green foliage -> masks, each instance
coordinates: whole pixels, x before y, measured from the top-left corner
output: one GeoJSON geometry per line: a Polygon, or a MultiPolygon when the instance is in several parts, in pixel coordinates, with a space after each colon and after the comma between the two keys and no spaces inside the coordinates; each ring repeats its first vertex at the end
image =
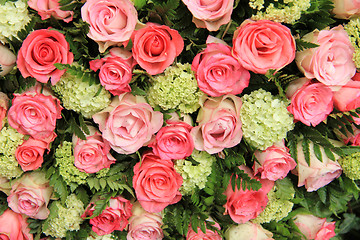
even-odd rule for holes
{"type": "Polygon", "coordinates": [[[96,74],[92,70],[84,69],[85,68],[79,65],[72,65],[66,64],[56,63],[54,64],[57,69],[62,70],[66,69],[67,73],[82,80],[84,82],[89,82],[89,85],[98,84],[100,83],[98,78],[96,74]]]}
{"type": "Polygon", "coordinates": [[[33,234],[34,238],[34,240],[39,240],[42,232],[42,226],[44,221],[42,220],[35,219],[29,218],[27,218],[28,228],[30,229],[30,233],[33,234]]]}
{"type": "Polygon", "coordinates": [[[61,202],[64,206],[65,201],[69,194],[68,191],[67,186],[63,178],[60,174],[58,169],[52,166],[52,167],[49,168],[46,173],[46,179],[47,177],[50,181],[49,184],[54,187],[54,190],[55,196],[60,197],[61,202]]]}
{"type": "Polygon", "coordinates": [[[300,39],[295,39],[296,43],[296,51],[301,51],[311,48],[315,48],[319,46],[318,44],[313,43],[300,39]]]}
{"type": "Polygon", "coordinates": [[[273,70],[268,70],[268,71],[265,75],[265,76],[269,82],[274,82],[278,90],[279,94],[282,98],[282,99],[286,101],[288,100],[285,93],[284,88],[287,84],[294,80],[299,78],[298,76],[294,75],[283,74],[281,71],[273,70]]]}

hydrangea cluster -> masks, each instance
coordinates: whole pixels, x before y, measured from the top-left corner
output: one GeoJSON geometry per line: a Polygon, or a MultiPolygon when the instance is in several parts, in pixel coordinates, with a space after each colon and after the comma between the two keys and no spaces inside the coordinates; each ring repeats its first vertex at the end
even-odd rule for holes
{"type": "Polygon", "coordinates": [[[191,194],[193,190],[197,187],[200,189],[204,188],[207,181],[207,177],[211,174],[212,164],[217,159],[213,156],[204,151],[200,151],[194,150],[191,156],[195,161],[199,163],[198,165],[194,166],[191,161],[183,159],[177,160],[174,167],[177,172],[180,173],[183,179],[183,183],[180,189],[180,191],[183,195],[187,195],[191,194]]]}
{"type": "Polygon", "coordinates": [[[28,5],[27,4],[27,0],[20,0],[16,1],[6,1],[4,5],[0,4],[0,42],[7,42],[5,38],[11,39],[15,37],[17,38],[17,34],[20,30],[24,29],[26,25],[30,22],[29,14],[27,9],[28,5]]]}
{"type": "Polygon", "coordinates": [[[91,232],[91,233],[87,238],[86,240],[109,240],[118,239],[115,237],[111,234],[104,235],[100,236],[95,233],[96,232],[91,232]]]}
{"type": "Polygon", "coordinates": [[[72,75],[68,73],[65,73],[60,80],[56,85],[52,86],[52,88],[59,96],[65,108],[69,109],[82,114],[86,118],[91,118],[95,113],[99,112],[105,108],[110,104],[111,100],[110,101],[111,96],[109,92],[104,89],[101,85],[97,84],[90,85],[88,81],[82,81],[82,79],[78,77],[72,75]],[[99,94],[99,88],[101,89],[99,94]]]}
{"type": "Polygon", "coordinates": [[[20,134],[14,129],[6,124],[1,130],[0,133],[0,176],[8,178],[8,179],[20,176],[22,174],[22,170],[18,165],[18,163],[15,157],[15,152],[18,146],[22,144],[24,135],[20,134]]]}
{"type": "Polygon", "coordinates": [[[348,178],[355,180],[360,180],[360,152],[357,152],[350,155],[348,155],[339,159],[338,161],[341,166],[343,171],[348,178]]]}
{"type": "Polygon", "coordinates": [[[70,194],[67,198],[65,202],[66,207],[61,205],[60,201],[53,202],[50,208],[53,212],[56,207],[57,214],[52,218],[50,217],[47,221],[47,229],[43,232],[47,235],[57,238],[61,238],[66,237],[66,231],[76,231],[80,229],[80,225],[83,220],[80,215],[84,212],[84,205],[82,201],[77,198],[75,194],[70,194]]]}
{"type": "Polygon", "coordinates": [[[199,89],[194,73],[191,70],[191,64],[184,64],[178,63],[174,66],[171,66],[166,69],[163,74],[159,75],[154,78],[155,83],[150,88],[148,94],[148,100],[149,104],[153,107],[158,106],[165,110],[173,109],[177,109],[184,113],[191,113],[197,110],[200,106],[199,102],[201,97],[205,94],[199,89]]]}
{"type": "Polygon", "coordinates": [[[242,123],[243,137],[252,145],[260,150],[264,150],[280,140],[285,138],[288,131],[292,130],[294,126],[293,117],[287,110],[288,103],[274,96],[269,92],[262,89],[259,89],[248,95],[244,95],[242,98],[243,104],[240,112],[240,116],[242,123]]]}
{"type": "Polygon", "coordinates": [[[360,18],[353,18],[355,19],[351,19],[344,27],[345,31],[348,33],[350,41],[355,49],[353,56],[353,61],[354,61],[357,68],[360,68],[360,18]]]}
{"type": "Polygon", "coordinates": [[[64,141],[62,145],[59,145],[55,152],[56,162],[56,166],[58,166],[60,175],[62,176],[65,182],[69,185],[70,183],[85,184],[87,180],[85,180],[88,176],[89,174],[82,172],[74,166],[75,157],[73,155],[72,149],[73,147],[71,142],[64,141]]]}

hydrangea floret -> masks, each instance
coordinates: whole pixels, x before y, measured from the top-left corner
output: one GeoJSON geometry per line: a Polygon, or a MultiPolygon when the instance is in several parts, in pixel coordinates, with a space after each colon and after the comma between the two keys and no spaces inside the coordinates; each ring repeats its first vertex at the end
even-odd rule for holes
{"type": "Polygon", "coordinates": [[[16,1],[6,1],[4,4],[0,4],[0,42],[7,42],[6,38],[10,39],[17,38],[17,34],[20,30],[24,29],[26,25],[31,21],[28,10],[27,0],[20,0],[16,1]]]}
{"type": "Polygon", "coordinates": [[[175,109],[179,110],[183,113],[191,113],[197,110],[200,106],[199,102],[201,97],[205,94],[199,89],[194,73],[191,70],[191,64],[184,64],[178,63],[174,66],[171,66],[166,69],[163,74],[159,75],[154,78],[154,84],[150,88],[148,94],[148,102],[152,107],[159,106],[164,110],[175,109]]]}
{"type": "Polygon", "coordinates": [[[58,238],[62,238],[66,237],[66,231],[76,231],[80,229],[80,224],[84,221],[81,217],[84,211],[84,205],[82,201],[77,198],[75,194],[70,194],[67,198],[65,202],[65,207],[58,201],[53,202],[50,208],[51,211],[55,211],[58,213],[54,217],[50,217],[47,221],[47,227],[44,233],[53,237],[58,238]]]}
{"type": "Polygon", "coordinates": [[[338,161],[341,166],[343,171],[347,177],[353,180],[360,180],[360,152],[357,152],[343,157],[338,160],[338,161]]]}
{"type": "Polygon", "coordinates": [[[211,174],[212,166],[213,163],[216,159],[216,157],[211,155],[204,151],[200,151],[194,150],[190,157],[194,160],[200,164],[196,165],[195,167],[191,161],[185,159],[177,160],[174,166],[176,171],[181,174],[183,179],[183,183],[179,191],[184,195],[190,195],[197,186],[200,190],[204,188],[207,181],[207,177],[211,174]]]}
{"type": "Polygon", "coordinates": [[[74,166],[75,156],[74,158],[72,149],[73,147],[71,142],[64,141],[61,146],[60,144],[55,152],[56,163],[55,166],[58,166],[60,175],[62,176],[65,182],[69,185],[72,183],[81,184],[85,184],[86,182],[85,178],[86,179],[89,175],[88,173],[82,172],[74,166]]]}
{"type": "Polygon", "coordinates": [[[353,18],[355,19],[351,19],[344,27],[345,31],[348,33],[350,41],[355,49],[353,56],[353,61],[355,62],[356,68],[360,68],[360,18],[353,18]]]}
{"type": "Polygon", "coordinates": [[[281,99],[262,89],[259,89],[248,95],[244,95],[242,98],[243,104],[240,112],[240,116],[242,123],[243,136],[245,140],[255,147],[261,150],[264,150],[277,142],[285,138],[288,131],[292,130],[294,127],[294,118],[287,110],[288,103],[281,99]]]}

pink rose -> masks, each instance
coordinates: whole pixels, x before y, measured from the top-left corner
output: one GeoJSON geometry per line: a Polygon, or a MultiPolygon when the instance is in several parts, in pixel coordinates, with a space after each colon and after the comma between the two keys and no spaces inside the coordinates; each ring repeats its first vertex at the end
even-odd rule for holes
{"type": "Polygon", "coordinates": [[[0,239],[9,240],[33,240],[33,236],[30,232],[30,228],[28,228],[28,224],[25,217],[23,215],[16,213],[9,209],[6,209],[0,217],[0,239]]]}
{"type": "Polygon", "coordinates": [[[251,20],[245,20],[235,32],[233,38],[233,53],[235,58],[237,58],[244,68],[256,73],[264,74],[271,69],[280,69],[292,62],[295,57],[295,41],[289,28],[279,23],[266,20],[253,21],[251,20]]]}
{"type": "MultiPolygon", "coordinates": [[[[224,194],[226,195],[227,201],[225,205],[225,214],[229,214],[232,220],[237,223],[244,223],[250,220],[255,218],[263,211],[267,204],[268,200],[267,194],[272,188],[275,182],[264,179],[261,179],[260,182],[263,186],[257,191],[245,189],[244,191],[240,186],[239,190],[236,185],[234,192],[230,182],[224,194]]],[[[251,170],[244,166],[241,166],[241,169],[248,173],[250,177],[254,178],[253,177],[251,170]]]]}
{"type": "MultiPolygon", "coordinates": [[[[109,205],[103,210],[101,214],[96,217],[90,219],[90,223],[94,232],[100,236],[109,234],[116,230],[123,231],[128,224],[128,219],[131,217],[132,213],[131,214],[132,205],[130,201],[120,196],[112,197],[109,202],[109,205]]],[[[87,217],[91,217],[95,209],[94,203],[92,201],[86,209],[84,213],[81,217],[83,218],[87,217]]]]}
{"type": "MultiPolygon", "coordinates": [[[[211,229],[206,229],[206,231],[204,234],[202,231],[198,226],[197,231],[197,233],[193,230],[191,226],[189,226],[188,231],[186,236],[186,240],[222,240],[222,238],[217,231],[209,230],[211,229]]],[[[220,230],[220,226],[219,224],[215,222],[215,223],[216,224],[212,225],[220,230]]]]}
{"type": "Polygon", "coordinates": [[[190,133],[192,126],[184,122],[178,121],[168,121],[166,126],[161,128],[156,135],[156,139],[153,143],[149,144],[149,147],[152,147],[154,154],[158,155],[162,160],[168,160],[183,159],[191,155],[194,149],[194,142],[192,137],[190,133]]]}
{"type": "Polygon", "coordinates": [[[315,216],[308,214],[297,214],[293,219],[294,222],[301,232],[301,233],[305,235],[306,239],[313,240],[328,240],[336,235],[334,231],[335,229],[335,222],[326,222],[326,218],[319,218],[315,216]]]}
{"type": "Polygon", "coordinates": [[[335,129],[335,132],[339,139],[343,139],[342,140],[344,143],[345,144],[351,143],[352,146],[360,146],[360,129],[353,123],[352,122],[351,127],[354,133],[350,133],[346,128],[345,130],[347,134],[346,133],[346,137],[341,131],[337,129],[335,129]]]}
{"type": "Polygon", "coordinates": [[[109,55],[107,55],[103,58],[90,61],[90,67],[94,72],[100,69],[99,76],[100,82],[103,87],[114,95],[119,95],[125,92],[130,92],[131,89],[129,84],[132,78],[132,67],[136,64],[130,52],[119,48],[112,48],[109,55]]]}
{"type": "Polygon", "coordinates": [[[291,104],[287,108],[288,111],[294,115],[294,119],[303,123],[308,126],[315,126],[326,119],[328,115],[332,112],[333,108],[333,94],[330,88],[322,83],[314,82],[308,79],[304,78],[300,78],[290,83],[288,89],[286,93],[287,97],[291,100],[291,104]]]}
{"type": "Polygon", "coordinates": [[[135,190],[136,196],[142,207],[147,211],[153,213],[162,211],[168,205],[177,203],[181,198],[182,196],[179,189],[182,184],[183,180],[180,174],[175,171],[173,162],[168,160],[161,159],[152,152],[147,152],[142,157],[141,163],[137,163],[134,167],[133,187],[135,190]]]}
{"type": "Polygon", "coordinates": [[[360,78],[359,80],[360,73],[356,73],[353,78],[353,79],[349,81],[346,85],[342,86],[338,91],[334,92],[334,107],[343,112],[353,110],[360,107],[360,78]]]}
{"type": "Polygon", "coordinates": [[[28,6],[36,11],[37,11],[43,21],[44,20],[50,18],[51,16],[55,18],[56,19],[62,20],[67,23],[69,23],[73,18],[74,12],[72,11],[64,11],[60,9],[61,7],[59,4],[59,0],[28,0],[28,6]]]}
{"type": "Polygon", "coordinates": [[[334,6],[333,10],[332,8],[332,13],[335,14],[334,18],[344,19],[348,19],[354,17],[358,17],[360,14],[360,1],[358,0],[333,0],[334,6]]]}
{"type": "Polygon", "coordinates": [[[14,97],[12,101],[12,105],[9,109],[8,114],[8,121],[11,127],[15,128],[19,133],[32,136],[33,138],[42,140],[48,143],[52,142],[56,136],[54,132],[56,125],[56,120],[61,118],[61,112],[62,108],[58,99],[51,95],[51,92],[46,88],[42,88],[40,84],[37,85],[20,94],[14,94],[14,97]]]}
{"type": "Polygon", "coordinates": [[[10,100],[6,94],[2,92],[0,92],[0,131],[2,128],[4,123],[3,122],[3,121],[6,116],[7,111],[9,106],[9,100],[10,100]]]}
{"type": "Polygon", "coordinates": [[[46,219],[50,213],[47,207],[48,204],[53,191],[53,188],[49,186],[49,181],[45,177],[45,172],[30,172],[24,174],[21,178],[17,179],[12,185],[12,189],[7,199],[9,207],[15,212],[19,213],[24,214],[32,218],[39,219],[46,219]]]}
{"type": "Polygon", "coordinates": [[[346,32],[341,25],[340,25],[329,30],[320,30],[322,31],[315,30],[311,33],[306,34],[302,39],[319,45],[319,47],[306,49],[296,53],[296,63],[301,72],[303,72],[306,78],[311,79],[315,78],[319,81],[337,91],[342,86],[346,85],[354,75],[356,71],[355,65],[352,59],[353,58],[354,48],[352,45],[346,32]]]}
{"type": "Polygon", "coordinates": [[[161,229],[162,223],[162,217],[160,213],[150,213],[145,211],[141,206],[139,202],[135,202],[132,209],[132,215],[129,220],[129,227],[127,236],[127,240],[160,240],[164,238],[162,227],[161,229]]]}
{"type": "MultiPolygon", "coordinates": [[[[315,191],[324,186],[328,184],[336,178],[337,178],[341,175],[342,171],[341,167],[338,162],[332,160],[328,158],[322,146],[320,146],[320,150],[322,155],[322,162],[317,158],[314,152],[314,143],[310,142],[309,150],[310,154],[310,165],[307,164],[305,157],[303,152],[302,141],[297,144],[297,159],[298,163],[296,168],[292,172],[296,175],[298,175],[298,188],[304,185],[308,192],[315,191]]],[[[332,141],[337,145],[343,145],[342,143],[337,141],[332,141]]],[[[340,157],[334,154],[335,158],[339,158],[340,157]]]]}
{"type": "Polygon", "coordinates": [[[196,55],[192,63],[192,70],[194,71],[200,90],[213,97],[218,97],[225,94],[232,94],[234,95],[239,94],[249,85],[250,73],[242,67],[236,59],[232,56],[230,47],[219,43],[209,43],[205,50],[196,55]]]}
{"type": "Polygon", "coordinates": [[[162,127],[163,121],[163,117],[162,112],[154,111],[150,105],[146,103],[145,97],[135,96],[129,93],[125,93],[118,96],[115,96],[110,104],[107,108],[93,116],[94,121],[97,123],[104,139],[109,142],[112,148],[119,153],[124,154],[130,154],[135,152],[143,146],[148,144],[158,130],[162,127]]]}
{"type": "Polygon", "coordinates": [[[209,0],[204,1],[200,0],[182,0],[192,14],[193,16],[193,21],[196,25],[197,28],[206,28],[210,31],[217,31],[220,27],[222,25],[229,23],[233,9],[234,0],[215,0],[217,1],[209,0]]]}
{"type": "Polygon", "coordinates": [[[145,27],[135,32],[133,39],[133,46],[132,48],[133,56],[137,63],[151,75],[155,75],[161,73],[174,62],[175,58],[182,52],[184,46],[184,42],[182,38],[179,33],[175,30],[169,28],[168,26],[151,23],[147,23],[145,27]]]}
{"type": "Polygon", "coordinates": [[[15,152],[15,156],[17,160],[23,171],[27,171],[39,169],[38,168],[42,165],[43,161],[43,156],[46,148],[48,148],[48,143],[44,142],[44,141],[36,139],[30,137],[28,140],[24,141],[22,145],[18,146],[15,152]]]}
{"type": "Polygon", "coordinates": [[[274,181],[285,178],[290,170],[294,169],[296,167],[296,163],[289,153],[289,149],[285,145],[283,140],[269,147],[263,151],[256,150],[254,154],[257,161],[254,161],[253,169],[255,175],[261,172],[261,178],[270,180],[274,181]]]}
{"type": "Polygon", "coordinates": [[[49,77],[53,86],[59,81],[61,76],[64,74],[65,70],[60,70],[55,67],[53,63],[70,64],[73,62],[73,55],[70,51],[69,43],[66,40],[64,35],[58,31],[49,29],[39,29],[41,30],[36,30],[30,33],[23,42],[17,57],[17,66],[24,78],[29,77],[37,78],[36,80],[43,83],[48,83],[49,77]]]}
{"type": "Polygon", "coordinates": [[[88,173],[95,173],[99,171],[104,168],[110,168],[111,164],[115,163],[116,159],[109,153],[111,148],[108,142],[104,141],[102,136],[97,132],[95,128],[91,126],[88,126],[89,130],[90,130],[90,134],[86,136],[86,140],[81,140],[75,135],[73,135],[74,155],[75,159],[74,164],[80,171],[88,173]]]}
{"type": "Polygon", "coordinates": [[[247,222],[245,223],[231,226],[225,233],[225,239],[228,240],[258,240],[275,240],[272,238],[273,234],[271,232],[263,228],[260,224],[256,224],[251,222],[247,222]]]}
{"type": "Polygon", "coordinates": [[[0,72],[0,76],[4,76],[10,72],[13,68],[15,65],[16,61],[16,57],[14,53],[5,46],[0,43],[0,66],[1,68],[0,72]]]}
{"type": "Polygon", "coordinates": [[[137,12],[132,1],[128,0],[108,0],[104,1],[92,0],[87,0],[81,9],[81,16],[84,21],[90,24],[88,36],[90,38],[97,42],[99,46],[99,50],[102,54],[109,46],[120,45],[129,40],[134,30],[138,20],[137,12]]]}
{"type": "Polygon", "coordinates": [[[195,145],[195,149],[202,151],[205,151],[211,154],[220,152],[225,148],[230,148],[240,143],[242,136],[242,131],[241,129],[242,123],[240,119],[240,109],[242,105],[242,101],[239,97],[232,95],[226,95],[226,96],[215,98],[207,98],[202,105],[197,118],[198,125],[191,130],[191,134],[193,137],[195,145]]]}

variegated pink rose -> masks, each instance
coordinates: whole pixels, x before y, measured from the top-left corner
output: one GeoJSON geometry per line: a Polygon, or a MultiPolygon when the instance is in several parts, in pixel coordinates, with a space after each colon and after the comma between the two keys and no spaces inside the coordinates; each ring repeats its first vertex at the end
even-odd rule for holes
{"type": "Polygon", "coordinates": [[[332,9],[332,13],[335,14],[334,18],[345,19],[354,18],[360,16],[360,1],[358,0],[332,0],[334,4],[334,8],[332,9]]]}
{"type": "Polygon", "coordinates": [[[6,116],[9,105],[9,102],[10,100],[6,94],[2,92],[0,92],[0,130],[2,129],[3,125],[3,121],[6,116]]]}
{"type": "Polygon", "coordinates": [[[59,3],[59,0],[28,0],[28,3],[29,7],[37,11],[43,21],[44,20],[50,18],[51,16],[55,18],[56,19],[62,20],[67,23],[69,23],[73,18],[74,12],[72,11],[64,11],[60,9],[61,7],[59,3]]]}
{"type": "Polygon", "coordinates": [[[4,45],[0,43],[0,68],[1,66],[0,72],[0,76],[4,76],[10,72],[13,68],[15,65],[16,61],[16,57],[14,53],[4,45]]]}
{"type": "Polygon", "coordinates": [[[328,240],[335,236],[335,222],[328,222],[327,223],[326,218],[320,218],[310,214],[297,214],[294,218],[293,216],[293,221],[303,235],[309,240],[328,240]]]}

